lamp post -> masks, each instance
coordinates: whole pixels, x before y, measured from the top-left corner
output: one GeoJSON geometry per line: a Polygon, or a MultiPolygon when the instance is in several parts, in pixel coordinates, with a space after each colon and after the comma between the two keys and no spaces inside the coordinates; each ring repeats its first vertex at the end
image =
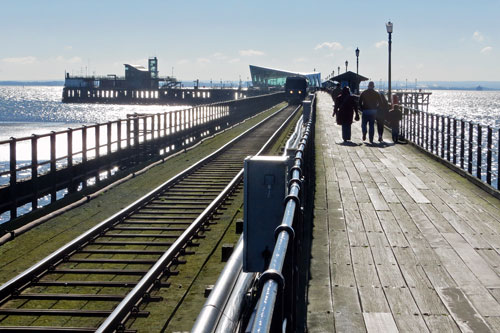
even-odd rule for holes
{"type": "Polygon", "coordinates": [[[345,64],[346,68],[346,72],[347,72],[348,66],[348,62],[346,59],[345,64]]]}
{"type": "Polygon", "coordinates": [[[340,75],[340,66],[338,66],[338,75],[340,75]]]}
{"type": "Polygon", "coordinates": [[[356,66],[357,71],[356,74],[357,74],[356,81],[357,86],[356,89],[357,93],[359,93],[359,54],[360,52],[359,48],[356,48],[355,52],[356,56],[356,62],[357,60],[356,66]]]}
{"type": "Polygon", "coordinates": [[[389,103],[393,104],[392,103],[391,86],[391,59],[392,39],[393,25],[394,24],[389,21],[386,25],[386,29],[388,34],[388,95],[389,103]]]}

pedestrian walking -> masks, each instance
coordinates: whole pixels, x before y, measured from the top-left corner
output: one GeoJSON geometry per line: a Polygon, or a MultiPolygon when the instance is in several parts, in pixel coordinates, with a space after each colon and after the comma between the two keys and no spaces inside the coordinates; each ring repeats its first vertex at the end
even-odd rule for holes
{"type": "Polygon", "coordinates": [[[375,86],[373,81],[370,81],[368,85],[368,89],[362,92],[359,99],[359,104],[362,114],[362,121],[361,125],[363,137],[363,141],[367,140],[366,139],[367,131],[367,124],[369,128],[368,132],[370,143],[373,143],[375,119],[377,111],[381,104],[380,94],[374,90],[375,86]]]}
{"type": "Polygon", "coordinates": [[[381,101],[381,103],[377,111],[376,116],[377,131],[378,135],[378,140],[379,142],[383,142],[383,136],[385,120],[389,111],[390,108],[387,100],[384,94],[385,93],[379,92],[381,101]]]}
{"type": "Polygon", "coordinates": [[[399,132],[400,122],[402,119],[402,112],[399,105],[394,105],[393,109],[389,112],[389,120],[391,128],[392,135],[392,139],[394,143],[398,143],[399,139],[399,132]]]}
{"type": "Polygon", "coordinates": [[[346,142],[351,140],[351,126],[353,122],[353,117],[355,114],[355,120],[358,121],[359,119],[358,106],[355,98],[351,95],[350,88],[346,86],[342,89],[342,93],[336,98],[335,103],[334,111],[332,116],[336,116],[337,125],[338,124],[342,126],[342,137],[345,143],[346,142]]]}

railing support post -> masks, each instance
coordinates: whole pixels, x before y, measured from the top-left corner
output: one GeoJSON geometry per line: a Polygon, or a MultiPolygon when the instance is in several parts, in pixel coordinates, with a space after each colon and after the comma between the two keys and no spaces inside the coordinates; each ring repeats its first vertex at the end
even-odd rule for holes
{"type": "Polygon", "coordinates": [[[488,185],[491,185],[491,181],[492,157],[492,129],[489,125],[487,128],[487,161],[486,180],[488,185]]]}

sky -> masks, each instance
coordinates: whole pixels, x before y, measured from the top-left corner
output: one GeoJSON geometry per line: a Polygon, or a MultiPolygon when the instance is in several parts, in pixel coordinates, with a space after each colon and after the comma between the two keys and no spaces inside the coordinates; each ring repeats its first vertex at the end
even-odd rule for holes
{"type": "Polygon", "coordinates": [[[0,81],[13,80],[63,80],[65,71],[75,75],[124,75],[124,63],[147,66],[148,57],[157,56],[160,76],[173,75],[181,80],[249,80],[249,64],[298,72],[321,72],[323,79],[340,68],[343,73],[348,60],[348,70],[356,71],[355,49],[360,48],[359,73],[375,81],[386,80],[388,73],[388,35],[384,24],[390,20],[395,25],[392,37],[392,80],[409,81],[500,81],[500,0],[451,0],[387,1],[343,0],[307,1],[283,0],[220,1],[176,0],[122,1],[108,0],[64,1],[0,0],[0,81]]]}

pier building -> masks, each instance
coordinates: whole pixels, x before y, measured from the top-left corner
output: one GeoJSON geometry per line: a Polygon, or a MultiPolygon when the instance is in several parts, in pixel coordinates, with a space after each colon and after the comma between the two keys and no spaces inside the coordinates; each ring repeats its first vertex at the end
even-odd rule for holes
{"type": "Polygon", "coordinates": [[[321,87],[321,73],[317,72],[309,73],[295,72],[269,68],[250,65],[250,72],[253,86],[263,89],[281,89],[284,87],[287,77],[292,76],[301,76],[306,78],[310,87],[321,87]]]}

